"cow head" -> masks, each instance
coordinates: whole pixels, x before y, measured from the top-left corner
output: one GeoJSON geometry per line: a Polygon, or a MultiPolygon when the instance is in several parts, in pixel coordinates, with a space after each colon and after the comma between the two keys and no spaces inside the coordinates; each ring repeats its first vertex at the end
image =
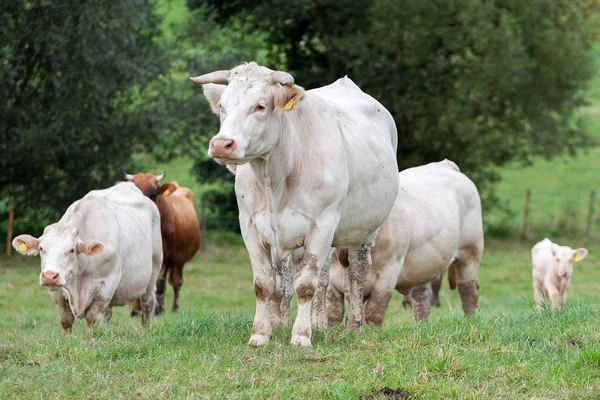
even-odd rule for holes
{"type": "Polygon", "coordinates": [[[40,285],[45,286],[51,290],[57,290],[67,285],[78,275],[82,258],[93,256],[100,253],[105,249],[102,242],[94,240],[81,241],[78,236],[78,229],[68,224],[56,223],[45,227],[42,237],[38,238],[26,234],[18,236],[12,242],[13,247],[23,255],[40,255],[41,261],[40,285]]]}
{"type": "Polygon", "coordinates": [[[204,93],[213,111],[220,116],[221,125],[219,133],[210,140],[208,154],[220,164],[244,164],[254,159],[264,157],[269,154],[281,136],[281,117],[283,112],[292,111],[299,108],[304,95],[304,89],[294,84],[294,78],[286,72],[274,71],[251,62],[237,67],[229,71],[218,71],[190,79],[196,84],[203,85],[204,93]],[[214,82],[229,82],[229,85],[218,85],[214,82]]]}
{"type": "Polygon", "coordinates": [[[571,277],[573,270],[573,263],[580,261],[587,256],[588,250],[584,248],[581,248],[574,250],[567,246],[560,246],[553,243],[552,246],[552,255],[556,263],[557,269],[557,275],[561,278],[567,278],[571,277]]]}
{"type": "Polygon", "coordinates": [[[139,173],[134,175],[126,173],[125,177],[128,181],[132,181],[143,193],[146,196],[155,201],[157,195],[159,190],[159,186],[158,182],[164,178],[166,174],[164,170],[161,175],[155,175],[151,173],[139,173]]]}

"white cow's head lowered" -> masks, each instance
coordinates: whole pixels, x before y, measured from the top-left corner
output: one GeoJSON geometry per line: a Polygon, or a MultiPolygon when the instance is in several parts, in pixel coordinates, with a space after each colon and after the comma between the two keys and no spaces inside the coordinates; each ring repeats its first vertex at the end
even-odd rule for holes
{"type": "Polygon", "coordinates": [[[584,248],[581,248],[574,250],[567,246],[560,246],[554,243],[552,245],[552,255],[556,264],[557,270],[557,275],[561,278],[568,278],[572,275],[573,271],[573,263],[580,261],[587,256],[588,250],[584,248]]]}
{"type": "Polygon", "coordinates": [[[41,265],[40,284],[52,290],[57,290],[64,286],[69,284],[80,271],[80,258],[93,256],[104,251],[104,246],[102,242],[95,240],[80,241],[77,229],[70,225],[62,223],[56,223],[45,227],[42,237],[38,238],[26,234],[18,236],[12,242],[13,247],[23,255],[41,255],[41,265]]]}
{"type": "Polygon", "coordinates": [[[190,79],[195,83],[203,86],[205,96],[209,102],[213,111],[220,116],[221,125],[219,133],[210,140],[208,154],[220,164],[244,164],[254,159],[266,156],[273,148],[279,139],[281,132],[281,113],[296,107],[304,95],[304,89],[294,84],[294,78],[286,72],[274,71],[251,62],[229,70],[217,71],[190,79]],[[219,85],[215,82],[228,82],[228,85],[219,85]]]}

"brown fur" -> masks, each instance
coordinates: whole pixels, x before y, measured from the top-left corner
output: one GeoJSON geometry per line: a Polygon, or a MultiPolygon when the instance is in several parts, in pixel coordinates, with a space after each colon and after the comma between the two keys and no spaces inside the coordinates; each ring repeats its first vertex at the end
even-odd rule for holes
{"type": "Polygon", "coordinates": [[[451,290],[455,290],[457,286],[457,278],[456,271],[455,262],[452,263],[448,269],[448,278],[449,286],[451,290]]]}
{"type": "Polygon", "coordinates": [[[200,230],[192,193],[188,188],[180,187],[175,181],[159,185],[155,175],[150,173],[141,173],[134,175],[132,181],[146,196],[154,200],[159,210],[161,222],[161,231],[163,246],[163,266],[166,270],[160,283],[157,279],[157,298],[158,302],[156,312],[160,313],[164,308],[164,280],[169,272],[169,282],[175,291],[173,311],[177,311],[179,307],[178,303],[179,291],[183,282],[182,272],[184,264],[191,260],[200,247],[200,230]]]}

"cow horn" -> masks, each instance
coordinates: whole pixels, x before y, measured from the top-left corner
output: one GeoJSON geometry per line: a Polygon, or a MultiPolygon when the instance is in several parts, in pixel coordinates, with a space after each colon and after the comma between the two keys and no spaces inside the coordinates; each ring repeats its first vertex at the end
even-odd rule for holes
{"type": "Polygon", "coordinates": [[[134,176],[135,175],[131,174],[125,173],[124,175],[126,180],[131,181],[133,180],[134,176]]]}
{"type": "Polygon", "coordinates": [[[158,181],[159,181],[165,178],[166,173],[164,170],[163,173],[160,175],[155,175],[155,176],[157,180],[158,181]]]}
{"type": "Polygon", "coordinates": [[[201,85],[211,83],[224,83],[229,81],[230,70],[219,70],[214,72],[195,77],[190,77],[191,81],[196,84],[201,85]]]}
{"type": "Polygon", "coordinates": [[[276,84],[278,83],[284,86],[286,86],[290,87],[294,85],[294,79],[292,75],[286,72],[280,71],[274,71],[271,76],[271,83],[276,84]]]}

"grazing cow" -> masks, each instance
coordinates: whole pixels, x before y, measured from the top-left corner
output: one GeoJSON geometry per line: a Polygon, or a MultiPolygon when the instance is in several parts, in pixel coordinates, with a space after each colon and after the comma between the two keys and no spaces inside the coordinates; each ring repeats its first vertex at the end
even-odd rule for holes
{"type": "MultiPolygon", "coordinates": [[[[446,160],[405,170],[399,173],[400,188],[392,212],[379,231],[372,252],[373,266],[367,278],[364,290],[364,298],[366,302],[366,321],[375,326],[380,326],[394,289],[403,292],[412,288],[415,320],[427,319],[430,309],[427,283],[433,280],[450,266],[455,269],[459,292],[465,314],[469,315],[475,312],[478,300],[478,269],[484,246],[480,199],[476,187],[458,168],[452,161],[446,160]]],[[[330,321],[341,321],[344,311],[344,295],[349,289],[344,251],[338,251],[332,259],[327,297],[327,313],[330,321]]]]}
{"type": "Polygon", "coordinates": [[[534,298],[537,304],[538,309],[541,310],[544,299],[550,299],[553,309],[560,309],[565,303],[567,290],[570,283],[573,270],[573,262],[579,262],[587,256],[588,250],[584,248],[579,248],[574,250],[567,246],[560,246],[546,238],[535,245],[531,250],[532,258],[532,269],[534,298]]]}
{"type": "Polygon", "coordinates": [[[343,78],[325,87],[307,91],[294,84],[294,79],[290,74],[249,63],[237,67],[230,71],[219,71],[191,79],[204,87],[204,93],[214,112],[220,116],[221,126],[219,133],[209,141],[209,155],[221,164],[237,164],[235,187],[239,210],[240,226],[253,268],[256,311],[249,345],[266,346],[271,336],[269,301],[276,290],[276,270],[294,249],[304,246],[306,253],[297,266],[293,287],[299,302],[297,317],[292,329],[291,343],[302,346],[311,346],[311,303],[315,296],[314,308],[320,310],[319,327],[327,324],[324,306],[326,288],[318,285],[319,275],[329,276],[323,268],[331,247],[348,247],[350,254],[350,307],[346,322],[346,329],[362,330],[364,322],[362,303],[364,280],[370,267],[370,249],[376,231],[387,217],[392,207],[398,190],[396,154],[397,134],[393,118],[381,104],[363,92],[348,78],[343,78]],[[228,85],[215,85],[214,82],[228,82],[228,85]]]}
{"type": "Polygon", "coordinates": [[[149,200],[132,183],[122,182],[108,189],[92,191],[69,207],[58,223],[47,226],[39,239],[26,234],[18,236],[11,242],[15,249],[25,255],[41,255],[41,265],[40,284],[48,288],[50,296],[57,307],[63,332],[70,332],[75,318],[86,318],[88,328],[95,324],[107,325],[112,314],[112,306],[124,305],[133,301],[139,304],[142,314],[142,327],[148,327],[154,303],[154,287],[162,260],[162,252],[160,230],[160,217],[157,207],[149,200]]]}
{"type": "Polygon", "coordinates": [[[175,182],[170,182],[159,186],[158,182],[166,176],[164,172],[160,176],[149,173],[125,174],[126,179],[133,182],[144,194],[155,202],[158,207],[160,214],[163,249],[163,263],[157,280],[156,291],[157,298],[156,315],[164,313],[165,281],[169,273],[169,282],[174,291],[172,311],[177,312],[179,308],[179,296],[183,281],[183,266],[194,257],[200,246],[200,230],[192,192],[187,188],[181,187],[175,182]]]}

